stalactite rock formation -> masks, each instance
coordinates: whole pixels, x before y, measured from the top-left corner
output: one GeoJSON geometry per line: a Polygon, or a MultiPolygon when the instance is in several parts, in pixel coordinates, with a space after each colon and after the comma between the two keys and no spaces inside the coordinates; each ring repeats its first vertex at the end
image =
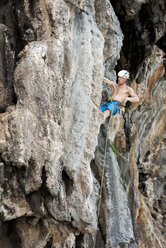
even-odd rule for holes
{"type": "Polygon", "coordinates": [[[90,248],[94,246],[98,248],[139,248],[164,248],[166,244],[166,206],[165,131],[166,116],[165,57],[166,47],[165,34],[166,30],[165,19],[166,4],[162,0],[152,1],[137,0],[131,1],[87,0],[2,0],[0,4],[0,248],[90,248]],[[130,85],[139,96],[139,103],[127,104],[125,116],[114,115],[101,126],[102,114],[98,107],[106,100],[106,86],[102,83],[104,75],[112,80],[116,80],[117,71],[122,68],[130,71],[130,85]],[[101,192],[102,175],[104,175],[103,187],[101,192]],[[98,209],[100,198],[102,206],[98,209]],[[106,136],[109,141],[106,148],[106,136]]]}

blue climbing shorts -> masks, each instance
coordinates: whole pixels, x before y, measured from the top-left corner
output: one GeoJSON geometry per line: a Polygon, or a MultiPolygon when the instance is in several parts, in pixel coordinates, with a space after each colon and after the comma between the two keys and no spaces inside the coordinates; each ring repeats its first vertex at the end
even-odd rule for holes
{"type": "Polygon", "coordinates": [[[103,112],[108,109],[109,109],[112,115],[116,115],[120,110],[119,103],[121,106],[121,103],[117,101],[113,100],[111,101],[110,101],[102,105],[101,108],[102,112],[103,112]]]}

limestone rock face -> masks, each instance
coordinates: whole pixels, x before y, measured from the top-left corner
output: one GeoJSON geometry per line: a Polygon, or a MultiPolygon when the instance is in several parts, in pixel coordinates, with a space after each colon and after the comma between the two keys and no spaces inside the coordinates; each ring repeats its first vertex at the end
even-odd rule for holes
{"type": "Polygon", "coordinates": [[[2,24],[0,24],[0,44],[1,48],[0,53],[0,99],[0,110],[1,112],[5,112],[6,108],[14,103],[14,94],[13,83],[14,77],[13,79],[14,65],[14,60],[15,54],[13,50],[13,37],[11,31],[6,25],[2,24]]]}
{"type": "MultiPolygon", "coordinates": [[[[31,5],[28,1],[18,5],[16,16],[18,22],[26,45],[19,53],[14,75],[15,79],[14,87],[17,98],[17,104],[9,108],[1,117],[1,137],[1,169],[2,173],[1,192],[1,215],[4,222],[23,216],[31,216],[28,218],[51,218],[59,222],[69,223],[77,231],[72,230],[70,242],[66,240],[66,245],[73,247],[75,243],[75,231],[93,233],[97,228],[96,205],[97,200],[98,184],[90,168],[90,162],[94,157],[94,153],[97,142],[97,136],[100,128],[101,116],[92,99],[99,105],[101,100],[102,84],[102,79],[104,75],[103,56],[104,39],[95,22],[92,15],[87,13],[64,1],[57,1],[57,5],[54,1],[39,1],[31,5]],[[26,31],[22,29],[23,17],[21,13],[25,13],[30,27],[26,31]],[[38,40],[28,42],[33,37],[26,36],[27,32],[38,40]],[[64,18],[61,17],[64,12],[64,18]]],[[[26,224],[28,217],[14,223],[23,247],[33,247],[32,240],[37,244],[39,235],[44,237],[37,247],[44,247],[50,239],[51,230],[46,219],[47,227],[36,220],[37,230],[34,238],[30,238],[30,233],[34,231],[30,224],[26,224]],[[47,231],[46,237],[42,235],[43,229],[47,231]]],[[[59,247],[64,246],[58,242],[59,247]]]]}
{"type": "MultiPolygon", "coordinates": [[[[165,226],[163,221],[165,214],[164,206],[165,198],[165,175],[164,169],[165,165],[165,154],[163,157],[163,153],[165,150],[165,125],[166,121],[165,118],[166,114],[165,101],[164,102],[166,90],[164,82],[165,82],[164,76],[165,70],[163,63],[163,52],[154,46],[152,55],[145,63],[144,67],[145,79],[139,84],[138,91],[141,97],[141,106],[137,109],[133,108],[130,114],[130,121],[131,125],[130,127],[133,131],[133,138],[132,147],[130,153],[133,167],[137,166],[139,171],[138,186],[140,190],[140,194],[139,195],[141,206],[137,214],[137,220],[136,222],[143,238],[144,233],[148,233],[150,237],[148,244],[154,244],[158,247],[164,247],[165,243],[165,226]],[[153,233],[157,233],[164,234],[155,240],[153,233]],[[148,223],[143,224],[142,219],[146,218],[146,214],[148,217],[148,223]]],[[[146,240],[144,247],[146,247],[146,240]]]]}
{"type": "MultiPolygon", "coordinates": [[[[102,217],[99,219],[101,227],[101,231],[105,233],[106,237],[106,247],[118,247],[118,244],[133,244],[134,239],[134,233],[132,223],[131,212],[129,208],[129,204],[127,194],[123,182],[122,177],[116,157],[111,148],[110,142],[108,142],[106,153],[106,157],[105,154],[106,137],[108,134],[108,129],[102,129],[102,127],[100,132],[98,145],[96,149],[95,163],[95,167],[97,167],[99,171],[97,172],[102,176],[103,170],[101,167],[105,158],[105,182],[103,203],[104,203],[101,207],[102,217]]],[[[131,177],[129,184],[132,184],[133,177],[131,177]]],[[[130,172],[131,176],[133,174],[130,172]]]]}
{"type": "Polygon", "coordinates": [[[2,0],[0,4],[0,156],[0,247],[7,248],[90,248],[94,246],[99,248],[148,247],[164,248],[166,244],[166,233],[165,222],[166,218],[165,151],[166,130],[165,71],[165,13],[166,7],[163,1],[148,1],[68,0],[24,0],[20,1],[2,0]],[[106,99],[106,87],[102,83],[104,75],[112,80],[116,80],[116,71],[122,67],[131,71],[130,84],[140,98],[139,104],[128,104],[125,117],[120,119],[119,113],[101,126],[102,115],[98,108],[106,99]],[[102,193],[100,187],[103,182],[102,193]]]}

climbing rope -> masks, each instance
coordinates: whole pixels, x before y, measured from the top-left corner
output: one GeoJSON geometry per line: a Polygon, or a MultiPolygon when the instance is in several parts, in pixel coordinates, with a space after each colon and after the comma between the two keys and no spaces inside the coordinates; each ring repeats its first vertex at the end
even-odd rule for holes
{"type": "MultiPolygon", "coordinates": [[[[105,169],[106,161],[106,157],[108,142],[108,129],[110,118],[109,116],[108,126],[107,124],[106,131],[106,138],[105,143],[104,156],[103,160],[102,173],[101,182],[99,194],[99,199],[97,211],[97,218],[99,221],[100,210],[101,206],[101,202],[103,187],[104,179],[105,169]]],[[[96,246],[97,231],[95,234],[94,241],[94,245],[93,247],[95,248],[96,246]]]]}
{"type": "MultiPolygon", "coordinates": [[[[110,101],[111,101],[111,96],[108,90],[106,83],[103,81],[106,88],[106,93],[107,97],[105,98],[107,98],[107,102],[110,101]]],[[[102,112],[101,109],[95,101],[91,98],[91,99],[94,104],[98,109],[101,113],[102,112]]]]}
{"type": "MultiPolygon", "coordinates": [[[[107,149],[108,145],[108,131],[109,123],[111,115],[110,115],[106,129],[106,136],[105,143],[104,154],[103,163],[102,172],[100,188],[99,195],[99,199],[97,209],[97,219],[99,223],[99,219],[101,204],[102,194],[103,190],[104,178],[106,162],[107,149]]],[[[106,88],[107,101],[111,101],[111,96],[108,90],[106,83],[104,81],[104,84],[106,88]]],[[[96,248],[96,243],[97,235],[97,231],[94,236],[93,248],[96,248]]],[[[98,105],[93,101],[95,100],[92,100],[94,103],[98,108],[99,109],[98,105]]],[[[120,110],[123,111],[125,111],[121,108],[120,110]]]]}
{"type": "Polygon", "coordinates": [[[98,109],[101,113],[101,109],[97,104],[92,98],[90,98],[95,105],[98,109]]]}
{"type": "MultiPolygon", "coordinates": [[[[103,164],[102,173],[101,184],[100,188],[99,201],[97,213],[97,217],[99,218],[101,203],[102,192],[104,179],[105,166],[106,162],[106,156],[108,141],[108,127],[107,125],[106,134],[106,139],[105,144],[104,157],[103,164]]],[[[108,124],[109,126],[109,121],[108,124]]]]}

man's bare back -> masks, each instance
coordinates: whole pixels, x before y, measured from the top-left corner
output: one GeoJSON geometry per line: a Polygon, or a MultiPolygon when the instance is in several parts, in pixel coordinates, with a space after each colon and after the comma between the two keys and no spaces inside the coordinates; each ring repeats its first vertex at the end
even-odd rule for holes
{"type": "Polygon", "coordinates": [[[127,101],[129,101],[133,103],[139,102],[139,98],[138,97],[132,88],[126,85],[126,82],[129,77],[129,73],[127,71],[123,70],[118,73],[118,84],[115,82],[111,81],[104,77],[104,80],[107,85],[112,88],[113,92],[111,99],[112,99],[112,102],[108,104],[108,103],[101,106],[101,109],[103,113],[103,119],[102,123],[104,123],[106,119],[110,114],[110,113],[114,115],[115,114],[119,111],[120,111],[118,108],[118,103],[123,104],[121,105],[125,106],[127,101]],[[127,76],[126,74],[127,72],[127,76]]]}

